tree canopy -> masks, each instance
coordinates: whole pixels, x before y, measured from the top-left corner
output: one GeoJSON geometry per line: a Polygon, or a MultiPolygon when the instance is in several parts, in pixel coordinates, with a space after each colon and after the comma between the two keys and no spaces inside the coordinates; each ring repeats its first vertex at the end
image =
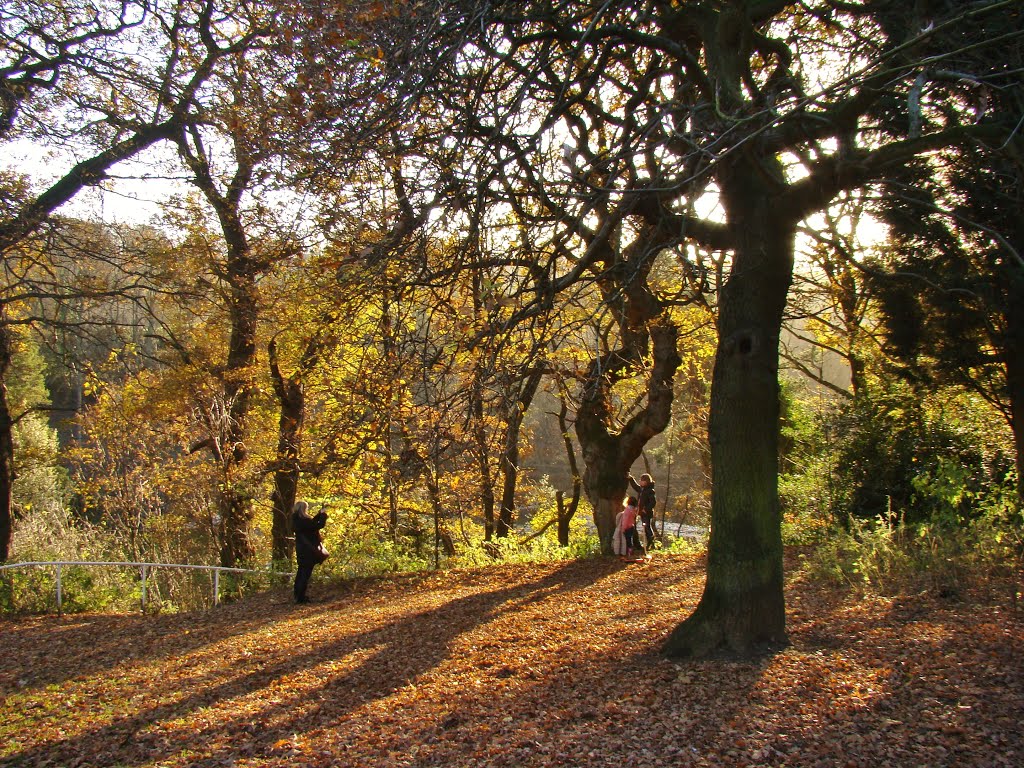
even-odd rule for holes
{"type": "MultiPolygon", "coordinates": [[[[780,346],[792,333],[848,364],[850,384],[819,375],[818,382],[860,408],[876,374],[967,386],[1001,409],[1014,433],[1017,477],[1020,470],[1020,237],[1011,224],[1020,201],[1022,10],[1021,0],[925,1],[632,0],[259,2],[97,2],[80,10],[15,3],[5,8],[1,140],[29,138],[82,157],[48,179],[4,175],[0,246],[8,276],[0,302],[0,379],[12,362],[10,329],[38,298],[29,276],[58,274],[62,301],[129,301],[149,315],[131,320],[151,345],[138,372],[98,375],[83,456],[98,518],[112,502],[108,481],[159,463],[168,479],[120,498],[142,500],[170,528],[193,524],[224,566],[290,556],[288,511],[298,495],[338,502],[378,550],[450,558],[480,535],[492,556],[535,506],[525,538],[557,521],[563,547],[576,505],[563,506],[565,487],[587,496],[599,549],[608,555],[633,466],[706,419],[706,440],[686,458],[710,474],[710,536],[704,597],[664,646],[674,656],[750,651],[786,642],[780,473],[790,447],[781,431],[790,414],[780,383],[780,346]],[[76,193],[159,141],[176,147],[176,172],[198,193],[168,201],[164,242],[123,249],[126,264],[100,292],[82,270],[65,275],[44,233],[71,230],[55,213],[76,193]],[[520,470],[542,428],[529,417],[555,402],[569,459],[555,497],[520,470]],[[868,255],[856,223],[870,218],[889,224],[889,246],[868,255]],[[119,453],[106,448],[120,430],[119,453]]],[[[0,397],[0,535],[10,542],[11,410],[0,397]]],[[[23,322],[43,337],[60,325],[51,313],[23,322]]],[[[103,265],[117,249],[103,244],[85,263],[103,265]]]]}

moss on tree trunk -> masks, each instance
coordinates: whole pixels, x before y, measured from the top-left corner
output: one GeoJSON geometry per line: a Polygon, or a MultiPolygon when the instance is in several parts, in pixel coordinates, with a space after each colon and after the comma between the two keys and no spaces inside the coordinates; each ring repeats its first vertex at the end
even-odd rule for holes
{"type": "Polygon", "coordinates": [[[778,472],[779,416],[778,347],[783,311],[792,275],[794,223],[774,207],[774,186],[764,180],[765,161],[756,168],[741,163],[720,179],[730,226],[737,244],[728,281],[721,291],[718,318],[719,340],[713,376],[709,428],[713,481],[711,530],[706,588],[696,611],[671,634],[664,649],[673,656],[702,656],[721,651],[749,653],[761,646],[786,642],[778,472]]]}

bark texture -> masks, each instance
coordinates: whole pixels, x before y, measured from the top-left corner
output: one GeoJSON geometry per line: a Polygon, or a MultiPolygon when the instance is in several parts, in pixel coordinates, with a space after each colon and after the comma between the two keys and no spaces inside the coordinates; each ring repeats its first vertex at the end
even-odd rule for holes
{"type": "Polygon", "coordinates": [[[271,376],[280,407],[278,431],[278,442],[274,473],[274,488],[272,494],[272,556],[275,561],[290,560],[293,548],[292,511],[297,496],[300,472],[301,433],[305,415],[305,395],[301,372],[286,378],[281,372],[278,361],[276,340],[271,342],[268,348],[271,376]]]}
{"type": "MultiPolygon", "coordinates": [[[[729,279],[721,292],[718,323],[720,339],[713,373],[709,429],[713,485],[711,530],[706,588],[696,611],[671,634],[664,649],[672,656],[701,656],[723,650],[747,654],[762,646],[786,642],[778,474],[779,417],[778,348],[784,306],[792,277],[794,222],[774,205],[774,186],[764,178],[764,161],[756,167],[740,162],[720,177],[729,221],[737,243],[729,279]]],[[[776,163],[776,179],[782,175],[776,163]]]]}
{"type": "Polygon", "coordinates": [[[9,556],[13,530],[13,502],[12,489],[14,477],[13,462],[13,427],[14,423],[7,397],[6,377],[11,363],[12,348],[9,328],[0,315],[0,563],[6,562],[9,556]]]}
{"type": "Polygon", "coordinates": [[[585,393],[577,412],[576,429],[584,462],[583,487],[594,509],[594,519],[603,554],[611,554],[616,515],[621,508],[626,494],[629,469],[638,458],[648,441],[667,427],[671,418],[672,388],[673,377],[682,360],[676,348],[678,329],[664,318],[659,318],[648,327],[652,354],[652,367],[649,375],[646,406],[626,423],[621,431],[614,432],[611,426],[613,422],[609,401],[614,372],[628,366],[630,358],[619,351],[593,363],[585,393]]]}

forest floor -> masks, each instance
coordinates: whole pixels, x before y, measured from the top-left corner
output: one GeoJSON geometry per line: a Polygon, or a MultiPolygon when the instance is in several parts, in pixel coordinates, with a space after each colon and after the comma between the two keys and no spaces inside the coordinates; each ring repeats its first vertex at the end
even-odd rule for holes
{"type": "Polygon", "coordinates": [[[788,647],[754,660],[671,661],[659,653],[665,637],[698,602],[704,579],[703,558],[662,554],[646,565],[599,560],[523,565],[334,583],[313,582],[311,605],[294,606],[284,588],[205,612],[173,615],[86,615],[0,619],[0,766],[450,766],[958,766],[1019,766],[1024,763],[1024,612],[995,590],[945,599],[922,594],[864,598],[793,578],[787,589],[788,647]]]}

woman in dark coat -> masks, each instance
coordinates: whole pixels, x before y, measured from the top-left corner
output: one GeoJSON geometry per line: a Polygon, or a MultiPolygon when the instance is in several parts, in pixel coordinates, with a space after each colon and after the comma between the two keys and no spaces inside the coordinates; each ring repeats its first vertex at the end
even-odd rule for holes
{"type": "Polygon", "coordinates": [[[650,474],[641,474],[639,482],[630,474],[628,478],[630,485],[637,494],[639,513],[643,526],[648,549],[652,549],[655,541],[654,518],[654,512],[657,498],[653,479],[650,474]]]}
{"type": "Polygon", "coordinates": [[[308,513],[308,502],[300,501],[293,506],[292,524],[295,535],[295,548],[297,568],[294,583],[294,597],[296,603],[309,603],[306,591],[314,568],[321,560],[318,554],[321,542],[320,531],[326,525],[327,515],[323,510],[311,518],[308,513]]]}

